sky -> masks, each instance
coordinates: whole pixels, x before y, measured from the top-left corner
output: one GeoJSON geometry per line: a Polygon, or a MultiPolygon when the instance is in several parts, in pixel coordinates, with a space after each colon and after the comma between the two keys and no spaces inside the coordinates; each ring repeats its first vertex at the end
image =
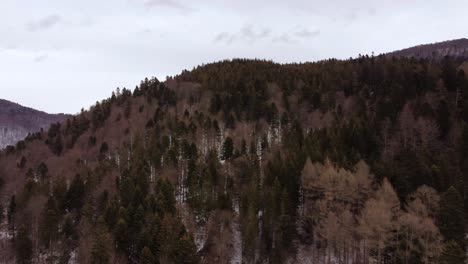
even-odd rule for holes
{"type": "Polygon", "coordinates": [[[161,80],[201,64],[232,58],[256,58],[272,60],[281,63],[313,61],[330,58],[344,59],[362,54],[383,53],[416,45],[460,38],[468,36],[466,13],[468,9],[468,0],[401,0],[383,1],[357,0],[353,1],[277,0],[242,0],[230,1],[208,0],[46,0],[0,0],[0,98],[52,113],[76,113],[107,97],[118,87],[134,88],[145,77],[156,77],[161,80]]]}

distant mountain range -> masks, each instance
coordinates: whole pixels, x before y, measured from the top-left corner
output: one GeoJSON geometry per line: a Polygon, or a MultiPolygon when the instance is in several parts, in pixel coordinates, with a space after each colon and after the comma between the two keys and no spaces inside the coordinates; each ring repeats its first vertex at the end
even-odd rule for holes
{"type": "Polygon", "coordinates": [[[63,121],[67,116],[63,114],[50,114],[20,105],[6,100],[0,99],[0,149],[2,149],[8,145],[14,144],[18,141],[26,137],[28,133],[39,131],[42,128],[47,129],[51,123],[63,121]]]}
{"type": "Polygon", "coordinates": [[[388,53],[386,54],[391,55],[398,57],[407,57],[424,58],[441,59],[446,56],[449,56],[457,58],[468,58],[468,39],[464,38],[452,40],[429,44],[420,45],[388,53]]]}

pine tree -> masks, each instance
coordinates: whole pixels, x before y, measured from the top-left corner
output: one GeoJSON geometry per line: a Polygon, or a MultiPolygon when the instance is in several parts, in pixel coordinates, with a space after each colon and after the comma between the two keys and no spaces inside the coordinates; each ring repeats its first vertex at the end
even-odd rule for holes
{"type": "Polygon", "coordinates": [[[232,157],[234,150],[233,142],[232,138],[228,137],[227,137],[224,142],[223,144],[222,151],[222,159],[224,160],[228,160],[232,157]]]}
{"type": "Polygon", "coordinates": [[[95,232],[92,246],[91,251],[91,264],[106,264],[110,262],[111,255],[110,254],[112,241],[107,231],[107,228],[103,219],[101,217],[98,221],[95,232]]]}
{"type": "Polygon", "coordinates": [[[7,213],[7,217],[8,225],[10,232],[12,232],[14,237],[15,226],[15,222],[16,204],[16,196],[14,195],[12,195],[10,199],[10,204],[9,202],[7,213]]]}
{"type": "Polygon", "coordinates": [[[114,235],[115,239],[118,249],[124,252],[127,250],[128,246],[128,226],[126,222],[123,218],[120,218],[117,222],[114,229],[114,235]]]}
{"type": "Polygon", "coordinates": [[[41,162],[37,168],[37,175],[40,177],[41,181],[45,181],[47,177],[48,171],[48,166],[43,162],[41,162]]]}
{"type": "Polygon", "coordinates": [[[61,230],[64,237],[67,238],[74,238],[76,235],[75,229],[71,215],[67,214],[64,218],[63,223],[62,230],[61,230]]]}
{"type": "Polygon", "coordinates": [[[70,210],[75,209],[80,209],[83,205],[84,201],[83,201],[85,193],[85,187],[84,183],[79,174],[77,175],[76,175],[69,188],[65,197],[65,204],[66,208],[70,210]]]}
{"type": "Polygon", "coordinates": [[[447,241],[453,240],[458,243],[461,248],[464,248],[465,244],[464,240],[465,232],[465,220],[463,199],[457,190],[452,186],[447,190],[441,198],[440,202],[439,223],[439,227],[441,232],[447,241]]]}
{"type": "Polygon", "coordinates": [[[28,264],[32,263],[32,254],[33,256],[32,243],[29,233],[29,229],[23,225],[18,229],[18,231],[17,236],[15,241],[16,261],[17,264],[28,264]]]}
{"type": "Polygon", "coordinates": [[[464,263],[465,259],[465,254],[461,247],[459,246],[457,242],[451,240],[446,243],[446,244],[440,257],[440,264],[459,264],[464,263]]]}
{"type": "Polygon", "coordinates": [[[140,263],[143,264],[151,264],[156,263],[155,258],[153,254],[149,248],[145,246],[142,250],[140,257],[140,263]]]}
{"type": "Polygon", "coordinates": [[[449,131],[451,126],[450,115],[450,111],[446,101],[445,100],[441,100],[438,106],[437,111],[437,124],[439,127],[441,133],[441,137],[444,138],[446,137],[449,131]]]}
{"type": "Polygon", "coordinates": [[[162,213],[175,213],[176,210],[175,205],[176,203],[174,195],[174,189],[172,185],[166,178],[162,179],[160,178],[157,183],[156,188],[156,195],[157,203],[162,210],[161,214],[162,213]]]}
{"type": "Polygon", "coordinates": [[[172,260],[173,258],[174,263],[195,264],[199,263],[200,261],[199,257],[197,254],[197,249],[192,237],[187,234],[184,234],[176,243],[173,253],[172,260]]]}
{"type": "Polygon", "coordinates": [[[55,201],[51,196],[49,198],[43,211],[40,226],[40,235],[42,242],[46,248],[49,248],[54,240],[57,238],[58,232],[58,227],[59,217],[55,201]]]}
{"type": "Polygon", "coordinates": [[[291,244],[291,243],[295,236],[295,223],[291,214],[289,211],[291,210],[288,206],[290,202],[289,201],[289,197],[286,191],[283,191],[283,193],[281,197],[281,211],[279,227],[279,238],[282,248],[287,249],[291,244]]]}

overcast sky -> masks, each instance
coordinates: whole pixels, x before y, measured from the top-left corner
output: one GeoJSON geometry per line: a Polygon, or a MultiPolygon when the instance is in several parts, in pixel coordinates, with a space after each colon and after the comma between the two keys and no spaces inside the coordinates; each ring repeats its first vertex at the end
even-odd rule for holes
{"type": "Polygon", "coordinates": [[[377,54],[420,44],[459,38],[468,37],[468,0],[406,0],[376,1],[364,0],[346,1],[328,0],[324,1],[304,0],[238,0],[234,1],[206,0],[44,0],[0,0],[0,98],[49,112],[75,113],[108,96],[117,87],[133,88],[145,77],[157,76],[161,81],[168,75],[173,75],[197,65],[224,59],[241,57],[269,59],[279,62],[296,62],[311,61],[333,57],[346,58],[373,52],[377,54]]]}

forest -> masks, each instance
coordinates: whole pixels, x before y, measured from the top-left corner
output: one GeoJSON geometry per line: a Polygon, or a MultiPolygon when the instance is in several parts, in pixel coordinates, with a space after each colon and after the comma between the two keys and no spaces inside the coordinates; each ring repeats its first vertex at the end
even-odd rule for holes
{"type": "Polygon", "coordinates": [[[467,62],[449,57],[439,60],[363,55],[345,60],[332,59],[310,63],[280,64],[263,60],[234,59],[203,65],[162,81],[148,77],[133,89],[117,88],[112,95],[62,122],[34,134],[0,152],[0,263],[321,263],[325,264],[384,263],[432,263],[457,264],[466,262],[466,215],[468,211],[468,93],[467,62]]]}

